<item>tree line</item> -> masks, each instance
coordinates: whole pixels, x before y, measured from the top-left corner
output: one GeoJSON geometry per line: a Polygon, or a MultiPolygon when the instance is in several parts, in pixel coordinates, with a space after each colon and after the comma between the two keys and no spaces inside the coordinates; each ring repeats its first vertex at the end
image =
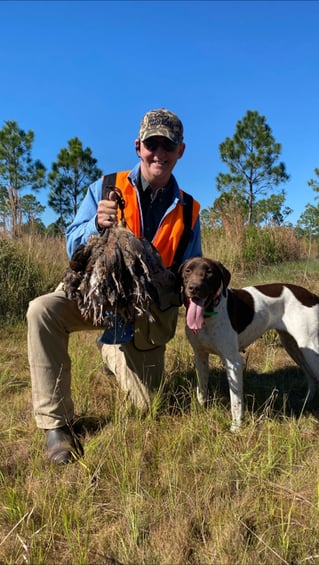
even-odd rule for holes
{"type": "MultiPolygon", "coordinates": [[[[74,218],[90,183],[102,175],[90,148],[84,148],[81,140],[75,137],[68,141],[67,147],[61,149],[49,172],[42,162],[32,156],[34,132],[22,130],[16,121],[5,121],[0,133],[0,232],[8,232],[15,237],[27,231],[35,231],[56,234],[64,233],[66,227],[74,218]],[[45,207],[37,200],[35,193],[48,188],[48,206],[57,214],[57,220],[46,228],[41,220],[45,207]]],[[[248,110],[243,118],[237,122],[233,137],[227,137],[219,146],[220,159],[228,171],[219,173],[216,178],[216,189],[220,195],[214,200],[212,207],[202,210],[201,216],[204,227],[221,226],[227,221],[231,221],[234,215],[240,216],[243,225],[289,225],[289,216],[293,210],[286,205],[286,191],[282,187],[289,179],[285,164],[280,159],[282,147],[275,139],[265,117],[256,111],[248,110]]],[[[296,229],[300,235],[319,237],[319,207],[307,204],[296,225],[296,229]]],[[[309,179],[308,184],[319,195],[319,169],[315,167],[314,172],[317,178],[309,179]]]]}

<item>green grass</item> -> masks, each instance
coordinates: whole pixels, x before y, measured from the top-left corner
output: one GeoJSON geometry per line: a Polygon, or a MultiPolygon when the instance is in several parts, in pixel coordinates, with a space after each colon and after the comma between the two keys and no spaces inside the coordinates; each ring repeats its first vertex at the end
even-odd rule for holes
{"type": "MultiPolygon", "coordinates": [[[[194,392],[195,374],[192,354],[184,334],[184,312],[181,308],[176,337],[168,344],[163,389],[154,399],[152,414],[142,417],[128,405],[111,374],[104,370],[96,344],[97,331],[71,334],[70,351],[73,367],[72,391],[85,454],[81,460],[61,468],[53,468],[44,460],[44,434],[36,428],[32,411],[25,322],[0,328],[0,417],[0,563],[16,565],[92,565],[306,565],[319,564],[319,503],[318,394],[311,406],[305,408],[298,402],[305,392],[305,381],[302,374],[283,350],[274,332],[270,332],[249,347],[244,355],[244,387],[246,407],[244,425],[237,434],[229,432],[231,420],[228,388],[223,368],[218,357],[211,356],[209,407],[203,410],[197,403],[194,392]]],[[[233,273],[232,286],[279,280],[301,284],[319,294],[318,262],[312,260],[286,263],[244,276],[242,272],[233,273]]]]}
{"type": "Polygon", "coordinates": [[[96,331],[71,335],[70,351],[73,362],[73,392],[86,456],[80,461],[62,468],[49,467],[43,456],[44,433],[36,429],[31,408],[31,393],[26,360],[26,329],[23,324],[1,332],[2,366],[0,380],[1,405],[0,458],[0,562],[6,564],[135,564],[156,565],[215,564],[234,565],[319,563],[318,527],[319,523],[318,422],[315,408],[297,415],[290,412],[281,398],[282,389],[295,380],[299,388],[304,378],[285,355],[272,335],[259,340],[245,359],[245,381],[246,415],[243,429],[235,435],[230,432],[230,407],[224,373],[218,359],[212,358],[211,406],[204,410],[198,406],[194,397],[192,356],[183,334],[183,316],[181,312],[177,335],[168,346],[166,381],[161,400],[152,416],[142,417],[130,410],[111,376],[104,372],[95,342],[96,331]],[[11,348],[11,356],[4,353],[11,348]]]}

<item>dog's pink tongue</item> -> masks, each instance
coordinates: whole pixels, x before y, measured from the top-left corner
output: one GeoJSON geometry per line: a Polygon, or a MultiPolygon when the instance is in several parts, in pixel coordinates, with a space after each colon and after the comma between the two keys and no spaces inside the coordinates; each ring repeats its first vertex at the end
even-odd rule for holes
{"type": "Polygon", "coordinates": [[[202,305],[198,303],[196,303],[192,300],[190,300],[189,305],[187,311],[186,321],[187,325],[191,330],[196,331],[202,328],[204,324],[204,309],[202,305]]]}

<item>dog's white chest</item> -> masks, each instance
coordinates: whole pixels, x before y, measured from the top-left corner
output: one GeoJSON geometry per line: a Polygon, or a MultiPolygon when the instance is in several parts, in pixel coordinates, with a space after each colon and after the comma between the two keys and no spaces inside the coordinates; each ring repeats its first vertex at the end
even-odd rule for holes
{"type": "Polygon", "coordinates": [[[195,333],[186,326],[186,329],[187,336],[192,346],[220,356],[224,356],[225,351],[238,351],[238,337],[232,327],[228,316],[225,316],[225,311],[226,300],[225,304],[221,307],[212,315],[205,317],[204,326],[195,333]]]}

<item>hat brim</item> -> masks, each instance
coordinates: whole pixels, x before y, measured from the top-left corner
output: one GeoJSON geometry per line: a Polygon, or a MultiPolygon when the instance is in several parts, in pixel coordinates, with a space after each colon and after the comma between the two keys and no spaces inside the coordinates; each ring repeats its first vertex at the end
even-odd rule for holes
{"type": "Polygon", "coordinates": [[[156,136],[161,136],[165,137],[177,145],[179,143],[181,143],[176,138],[168,129],[164,128],[157,128],[155,129],[151,129],[144,132],[143,136],[140,137],[141,141],[143,141],[151,137],[156,136]]]}

